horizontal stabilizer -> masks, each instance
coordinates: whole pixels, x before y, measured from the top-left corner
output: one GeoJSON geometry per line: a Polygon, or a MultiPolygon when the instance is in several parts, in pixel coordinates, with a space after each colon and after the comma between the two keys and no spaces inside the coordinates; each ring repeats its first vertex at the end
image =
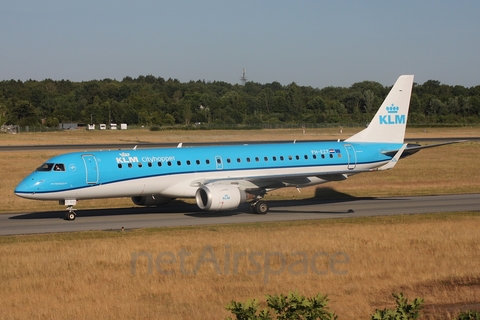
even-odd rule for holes
{"type": "MultiPolygon", "coordinates": [[[[411,144],[407,145],[407,147],[404,151],[401,157],[402,158],[413,154],[423,149],[441,146],[457,143],[466,142],[469,140],[458,140],[456,141],[452,141],[434,144],[426,145],[420,146],[422,145],[411,144]]],[[[396,154],[399,150],[389,150],[387,151],[383,151],[382,153],[386,155],[392,156],[396,154]]]]}

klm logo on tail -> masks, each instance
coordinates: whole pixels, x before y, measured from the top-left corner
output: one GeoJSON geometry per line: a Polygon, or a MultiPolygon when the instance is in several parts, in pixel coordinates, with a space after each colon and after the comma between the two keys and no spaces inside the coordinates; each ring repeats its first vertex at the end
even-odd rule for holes
{"type": "Polygon", "coordinates": [[[406,122],[406,115],[399,115],[398,112],[400,108],[401,107],[395,106],[393,103],[391,106],[387,106],[386,109],[388,113],[387,115],[379,115],[379,120],[381,125],[383,124],[387,125],[400,124],[405,124],[406,122]]]}

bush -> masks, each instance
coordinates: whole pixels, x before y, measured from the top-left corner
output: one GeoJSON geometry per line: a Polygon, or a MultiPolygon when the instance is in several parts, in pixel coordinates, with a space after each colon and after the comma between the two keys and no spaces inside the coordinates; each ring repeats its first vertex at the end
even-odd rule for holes
{"type": "MultiPolygon", "coordinates": [[[[225,307],[235,315],[237,320],[265,320],[312,319],[319,319],[324,320],[337,319],[335,313],[328,311],[327,305],[328,301],[327,296],[323,296],[319,294],[312,298],[308,298],[296,292],[290,293],[286,296],[282,294],[278,295],[267,295],[267,308],[258,312],[259,304],[255,299],[249,300],[245,303],[232,301],[225,307]],[[275,314],[275,317],[272,316],[272,310],[275,314]]],[[[229,317],[226,319],[233,319],[229,317]]]]}
{"type": "Polygon", "coordinates": [[[474,311],[467,311],[465,312],[461,312],[456,319],[459,320],[480,320],[480,312],[474,311]]]}
{"type": "Polygon", "coordinates": [[[420,298],[416,298],[412,303],[408,303],[408,299],[403,296],[403,293],[398,294],[392,293],[392,294],[396,301],[397,306],[396,309],[386,309],[381,310],[377,309],[370,319],[375,320],[403,320],[418,319],[420,316],[420,311],[423,306],[424,300],[420,298]]]}

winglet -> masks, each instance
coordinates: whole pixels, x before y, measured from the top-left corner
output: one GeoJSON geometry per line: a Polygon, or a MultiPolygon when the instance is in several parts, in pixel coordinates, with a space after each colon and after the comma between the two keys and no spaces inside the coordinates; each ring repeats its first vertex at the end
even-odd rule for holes
{"type": "Polygon", "coordinates": [[[402,155],[403,152],[407,146],[407,144],[404,144],[397,152],[393,158],[386,164],[381,167],[375,169],[375,171],[380,171],[392,169],[396,164],[402,155]]]}

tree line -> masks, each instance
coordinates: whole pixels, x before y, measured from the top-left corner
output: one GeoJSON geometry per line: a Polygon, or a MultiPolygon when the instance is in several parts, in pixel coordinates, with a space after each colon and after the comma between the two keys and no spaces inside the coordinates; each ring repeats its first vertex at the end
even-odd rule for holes
{"type": "MultiPolygon", "coordinates": [[[[242,85],[218,81],[208,82],[198,80],[183,83],[175,79],[165,79],[149,75],[136,78],[126,77],[120,81],[109,79],[80,82],[46,79],[42,81],[29,80],[24,82],[14,80],[0,81],[0,124],[56,127],[60,123],[127,123],[131,125],[158,126],[191,125],[195,124],[246,125],[279,123],[312,124],[328,123],[342,125],[368,123],[391,88],[372,81],[365,81],[352,84],[349,88],[331,86],[320,89],[293,83],[285,85],[275,82],[264,84],[249,82],[242,85]]],[[[410,125],[463,125],[478,124],[480,119],[480,85],[468,88],[460,85],[450,86],[435,80],[429,80],[422,84],[414,84],[408,121],[410,125]]]]}

